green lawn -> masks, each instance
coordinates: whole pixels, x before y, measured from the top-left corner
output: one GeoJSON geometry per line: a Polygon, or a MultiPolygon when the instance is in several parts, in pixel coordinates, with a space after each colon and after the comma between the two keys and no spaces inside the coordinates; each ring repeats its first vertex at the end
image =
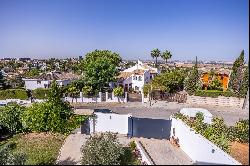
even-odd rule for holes
{"type": "MultiPolygon", "coordinates": [[[[59,151],[64,141],[65,137],[65,136],[60,134],[44,133],[29,133],[27,134],[18,134],[14,136],[7,141],[4,142],[7,143],[14,143],[13,152],[23,153],[26,154],[27,159],[25,163],[25,165],[50,165],[55,164],[56,159],[59,153],[59,151]]],[[[2,143],[1,142],[0,147],[2,143]]]]}

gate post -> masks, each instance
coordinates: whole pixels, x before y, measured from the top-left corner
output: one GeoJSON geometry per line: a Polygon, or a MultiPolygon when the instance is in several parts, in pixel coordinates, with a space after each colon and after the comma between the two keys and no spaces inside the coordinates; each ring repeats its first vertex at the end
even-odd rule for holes
{"type": "Polygon", "coordinates": [[[141,95],[142,97],[142,103],[144,103],[144,95],[143,90],[141,95]]]}
{"type": "Polygon", "coordinates": [[[108,100],[108,92],[105,92],[106,98],[106,103],[108,100]]]}
{"type": "Polygon", "coordinates": [[[99,99],[101,103],[102,101],[102,92],[99,92],[99,99]]]}
{"type": "Polygon", "coordinates": [[[125,92],[125,102],[128,102],[128,94],[129,93],[125,92]]]}
{"type": "Polygon", "coordinates": [[[83,103],[83,92],[80,92],[81,103],[82,101],[83,103]]]}
{"type": "Polygon", "coordinates": [[[133,136],[133,124],[132,115],[130,114],[128,114],[128,132],[127,137],[132,138],[133,136]]]}

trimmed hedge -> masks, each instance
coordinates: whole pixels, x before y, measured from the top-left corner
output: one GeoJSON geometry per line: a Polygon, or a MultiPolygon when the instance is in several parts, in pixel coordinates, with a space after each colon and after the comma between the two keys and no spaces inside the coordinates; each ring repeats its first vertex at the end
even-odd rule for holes
{"type": "Polygon", "coordinates": [[[33,98],[38,99],[46,99],[48,95],[49,89],[42,88],[38,88],[34,90],[33,89],[31,93],[33,98]]]}
{"type": "Polygon", "coordinates": [[[199,90],[197,91],[196,91],[194,95],[197,96],[208,97],[217,98],[218,96],[231,97],[238,97],[236,94],[230,91],[224,91],[226,92],[221,91],[211,90],[199,90]]]}
{"type": "Polygon", "coordinates": [[[26,90],[22,89],[9,89],[5,90],[0,90],[0,100],[12,99],[16,99],[27,100],[28,98],[28,94],[26,90]]]}

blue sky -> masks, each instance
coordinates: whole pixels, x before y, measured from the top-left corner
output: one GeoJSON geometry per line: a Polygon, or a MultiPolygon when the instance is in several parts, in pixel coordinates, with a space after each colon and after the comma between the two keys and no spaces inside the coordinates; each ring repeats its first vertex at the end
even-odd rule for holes
{"type": "Polygon", "coordinates": [[[0,58],[7,57],[56,58],[77,57],[95,49],[108,49],[117,52],[125,59],[151,59],[150,55],[150,51],[155,48],[162,50],[166,49],[171,51],[173,55],[173,59],[184,60],[195,59],[195,56],[202,60],[220,60],[233,61],[240,53],[243,48],[248,58],[249,52],[249,0],[0,0],[0,58]]]}

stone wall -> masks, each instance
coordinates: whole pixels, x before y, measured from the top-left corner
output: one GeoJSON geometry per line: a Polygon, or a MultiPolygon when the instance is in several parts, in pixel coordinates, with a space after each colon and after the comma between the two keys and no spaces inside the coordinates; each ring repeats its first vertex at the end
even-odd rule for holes
{"type": "Polygon", "coordinates": [[[230,107],[234,107],[241,108],[243,107],[244,99],[245,98],[229,97],[220,96],[216,98],[209,97],[191,96],[189,96],[188,94],[186,103],[188,104],[197,105],[208,105],[215,106],[230,107]]]}

